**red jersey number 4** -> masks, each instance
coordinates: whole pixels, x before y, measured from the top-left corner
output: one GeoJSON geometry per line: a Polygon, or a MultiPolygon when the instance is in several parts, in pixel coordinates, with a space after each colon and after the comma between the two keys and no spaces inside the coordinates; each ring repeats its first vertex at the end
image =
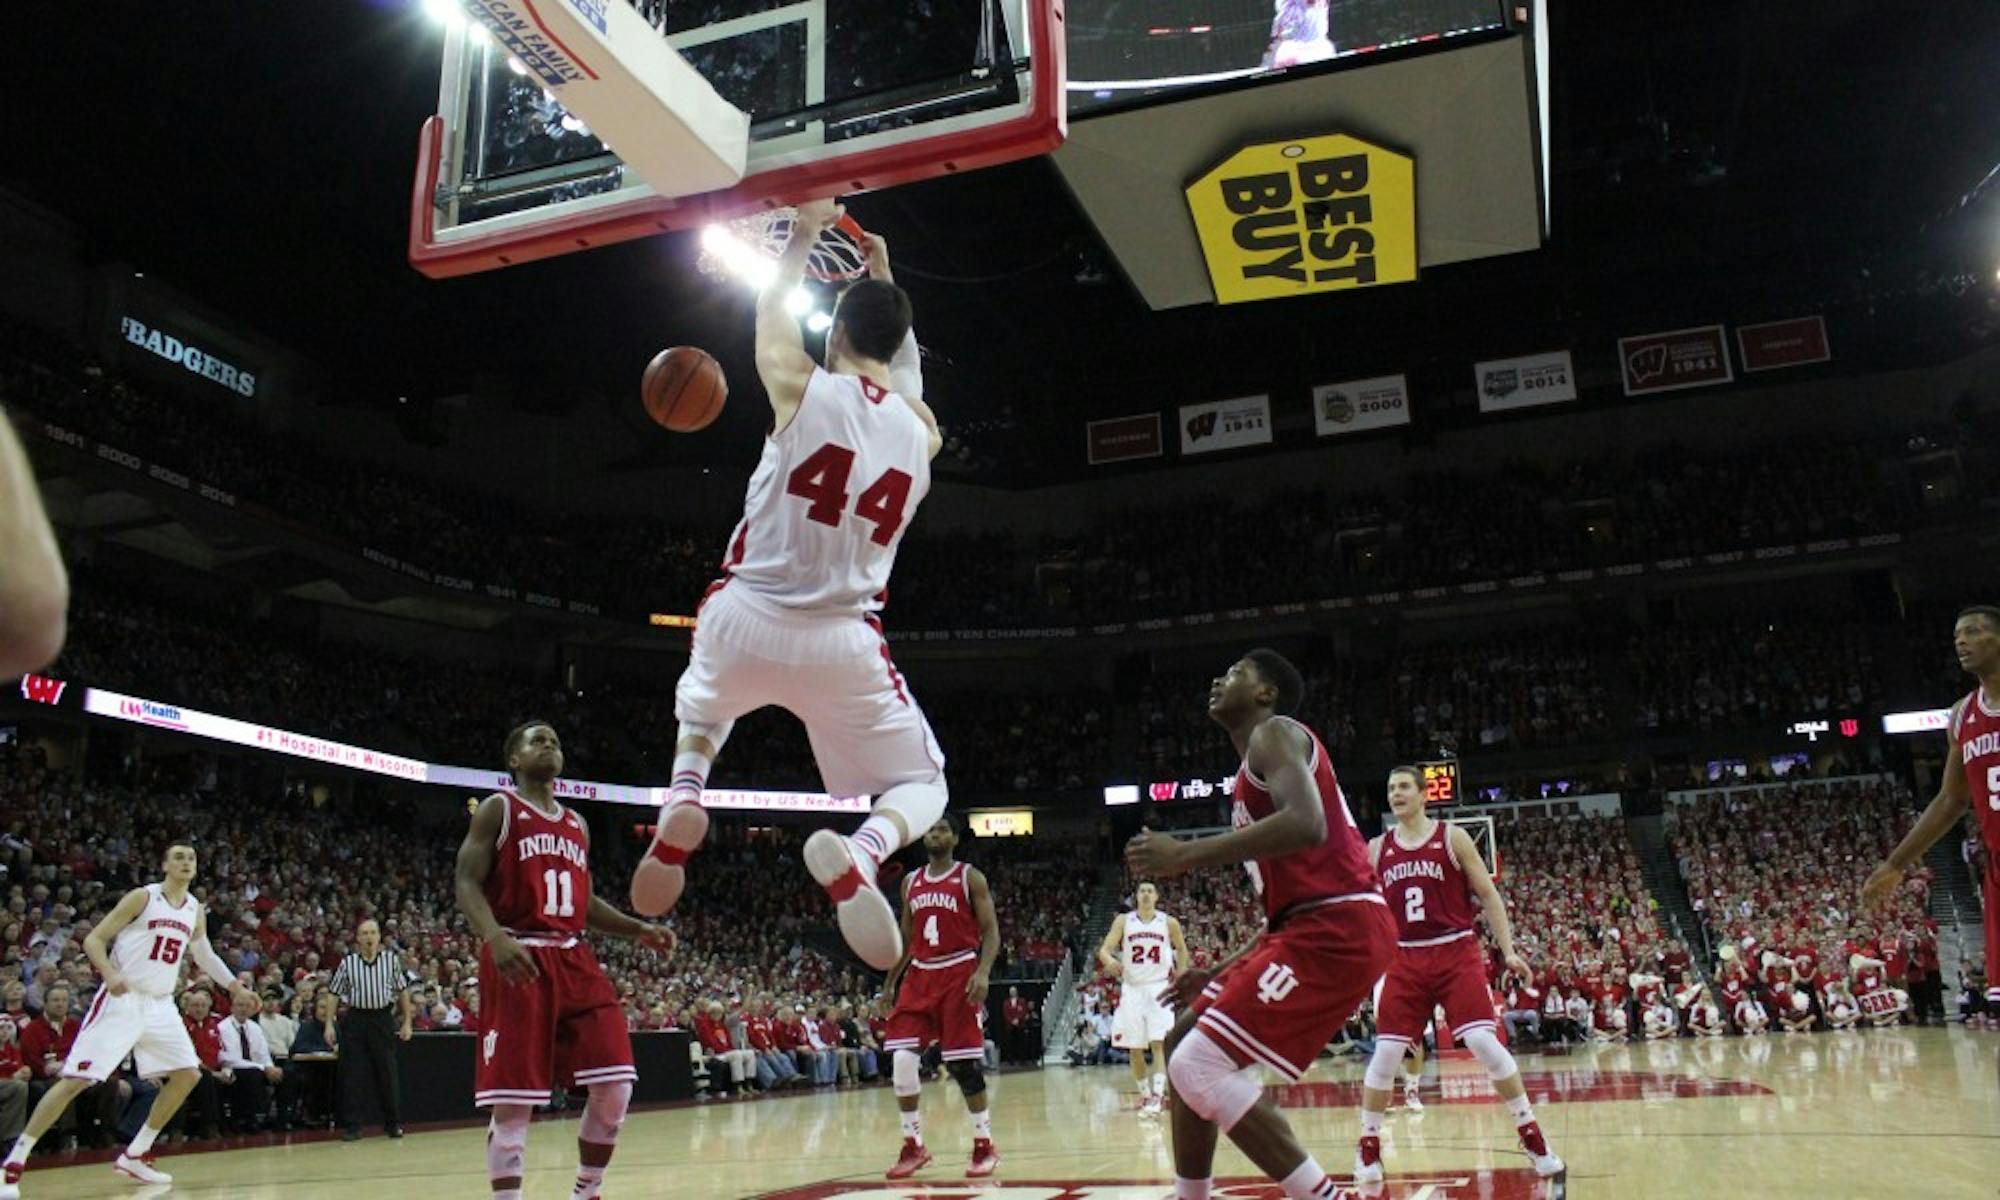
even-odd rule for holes
{"type": "MultiPolygon", "coordinates": [[[[787,494],[807,500],[806,518],[824,525],[838,528],[844,516],[849,498],[848,485],[856,457],[854,450],[829,442],[812,453],[791,472],[786,485],[787,494]]],[[[871,540],[884,547],[890,544],[903,523],[913,477],[897,468],[890,468],[858,495],[854,505],[854,515],[875,525],[871,540]]]]}

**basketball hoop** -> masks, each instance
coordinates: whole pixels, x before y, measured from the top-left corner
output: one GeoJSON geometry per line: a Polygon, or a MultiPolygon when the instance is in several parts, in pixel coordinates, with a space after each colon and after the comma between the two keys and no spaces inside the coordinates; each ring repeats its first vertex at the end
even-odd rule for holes
{"type": "MultiPolygon", "coordinates": [[[[757,264],[774,264],[790,241],[797,214],[795,207],[779,207],[717,222],[703,232],[697,269],[717,280],[738,276],[754,279],[753,273],[766,269],[757,264]]],[[[805,272],[816,280],[833,283],[856,279],[867,272],[866,232],[851,215],[843,214],[837,222],[822,232],[809,253],[805,272]]]]}

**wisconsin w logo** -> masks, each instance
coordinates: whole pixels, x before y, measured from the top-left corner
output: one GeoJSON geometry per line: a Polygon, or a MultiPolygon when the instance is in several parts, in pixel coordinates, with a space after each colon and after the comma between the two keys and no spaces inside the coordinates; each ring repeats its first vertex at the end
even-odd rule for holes
{"type": "Polygon", "coordinates": [[[1299,980],[1291,968],[1284,963],[1273,963],[1266,967],[1258,979],[1258,998],[1261,1003],[1268,1004],[1283,1001],[1298,986],[1299,980]]]}
{"type": "Polygon", "coordinates": [[[1187,424],[1187,430],[1191,441],[1198,441],[1205,437],[1214,435],[1217,424],[1217,413],[1212,411],[1190,418],[1187,424]]]}
{"type": "Polygon", "coordinates": [[[28,673],[21,678],[21,693],[24,699],[36,703],[53,706],[59,704],[68,685],[63,681],[28,673]]]}

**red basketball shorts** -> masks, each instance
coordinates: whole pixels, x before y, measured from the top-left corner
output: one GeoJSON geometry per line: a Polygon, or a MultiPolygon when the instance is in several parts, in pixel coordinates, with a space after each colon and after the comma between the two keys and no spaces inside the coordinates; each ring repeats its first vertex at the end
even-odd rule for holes
{"type": "Polygon", "coordinates": [[[983,1009],[972,1004],[966,997],[966,987],[977,968],[977,957],[947,967],[927,968],[913,962],[901,979],[883,1046],[888,1051],[907,1050],[919,1054],[932,1042],[940,1042],[945,1061],[974,1060],[983,1057],[983,1009]]]}
{"type": "Polygon", "coordinates": [[[1385,903],[1375,898],[1327,903],[1286,916],[1278,928],[1263,933],[1250,951],[1214,978],[1193,1006],[1199,1027],[1241,1067],[1261,1062],[1289,1081],[1296,1081],[1354,1013],[1388,965],[1395,946],[1394,923],[1385,903]]]}
{"type": "Polygon", "coordinates": [[[1435,1007],[1442,1004],[1452,1037],[1461,1041],[1467,1031],[1478,1028],[1495,1029],[1493,1003],[1486,984],[1484,959],[1477,934],[1470,933],[1454,940],[1433,945],[1397,947],[1377,1000],[1376,1015],[1379,1040],[1411,1043],[1421,1038],[1435,1007]]]}
{"type": "Polygon", "coordinates": [[[482,948],[479,963],[481,1026],[475,1064],[475,1104],[481,1106],[547,1103],[554,1087],[637,1080],[628,1029],[615,992],[587,943],[577,938],[524,944],[541,972],[537,977],[519,983],[503,979],[494,966],[489,948],[482,948]]]}

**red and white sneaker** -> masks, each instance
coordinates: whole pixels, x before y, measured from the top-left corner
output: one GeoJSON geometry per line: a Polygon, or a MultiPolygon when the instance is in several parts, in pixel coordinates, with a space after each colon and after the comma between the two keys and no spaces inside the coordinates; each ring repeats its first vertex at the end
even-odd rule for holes
{"type": "Polygon", "coordinates": [[[25,1167],[22,1163],[8,1162],[4,1164],[4,1170],[0,1170],[0,1178],[5,1180],[0,1183],[0,1200],[19,1200],[20,1196],[19,1183],[25,1167]]]}
{"type": "Polygon", "coordinates": [[[925,1146],[913,1139],[906,1137],[898,1161],[886,1172],[886,1179],[899,1180],[908,1178],[932,1162],[932,1156],[925,1146]]]}
{"type": "Polygon", "coordinates": [[[686,859],[702,844],[709,825],[707,812],[697,800],[666,804],[661,811],[654,840],[635,871],[630,887],[630,897],[633,909],[643,916],[656,917],[671,911],[684,890],[686,859]]]}
{"type": "Polygon", "coordinates": [[[147,1184],[171,1184],[172,1176],[155,1168],[151,1154],[137,1159],[127,1154],[120,1154],[113,1164],[115,1171],[136,1181],[147,1184]]]}
{"type": "Polygon", "coordinates": [[[1562,1173],[1566,1167],[1563,1161],[1549,1150],[1545,1138],[1537,1122],[1531,1122],[1517,1128],[1521,1144],[1528,1154],[1538,1177],[1547,1178],[1562,1173]]]}
{"type": "Polygon", "coordinates": [[[981,1178],[993,1175],[1000,1164],[1000,1159],[990,1139],[980,1138],[974,1141],[971,1159],[965,1175],[969,1178],[981,1178]]]}
{"type": "Polygon", "coordinates": [[[1384,1181],[1385,1174],[1381,1156],[1381,1145],[1379,1136],[1364,1136],[1359,1139],[1355,1162],[1354,1179],[1357,1184],[1378,1184],[1384,1181]]]}
{"type": "Polygon", "coordinates": [[[804,858],[810,874],[835,903],[837,922],[848,947],[870,967],[886,971],[895,965],[903,950],[897,917],[876,882],[873,860],[854,848],[849,838],[822,828],[809,837],[804,846],[804,858]]]}

